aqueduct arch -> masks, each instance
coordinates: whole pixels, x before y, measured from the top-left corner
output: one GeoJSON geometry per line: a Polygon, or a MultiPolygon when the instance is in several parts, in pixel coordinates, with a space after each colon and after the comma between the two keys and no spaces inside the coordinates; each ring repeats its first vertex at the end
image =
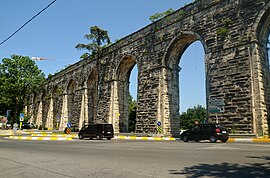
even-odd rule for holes
{"type": "Polygon", "coordinates": [[[129,81],[130,75],[132,70],[136,64],[136,63],[135,59],[131,56],[125,56],[120,62],[120,63],[117,68],[116,74],[117,86],[117,94],[119,113],[117,113],[117,114],[119,118],[119,126],[120,132],[128,132],[129,124],[128,126],[129,121],[128,118],[129,98],[129,81]]]}
{"type": "Polygon", "coordinates": [[[84,122],[87,124],[91,123],[95,123],[97,119],[97,105],[98,97],[97,99],[98,93],[98,74],[96,69],[94,69],[90,74],[87,81],[87,96],[88,96],[87,100],[88,106],[87,104],[88,112],[88,120],[84,122]]]}
{"type": "MultiPolygon", "coordinates": [[[[60,100],[62,104],[61,119],[68,118],[65,107],[71,100],[71,94],[73,94],[73,104],[71,114],[80,117],[80,122],[88,113],[88,104],[86,98],[91,98],[87,94],[85,84],[91,71],[96,67],[98,79],[98,92],[92,92],[97,99],[97,107],[96,122],[104,122],[114,124],[116,132],[126,131],[127,126],[124,121],[126,117],[126,100],[128,93],[128,79],[132,68],[136,63],[139,69],[138,78],[138,85],[136,129],[136,133],[155,133],[157,122],[161,121],[164,135],[179,135],[179,121],[177,117],[179,107],[179,85],[175,82],[179,77],[178,66],[181,55],[192,42],[199,40],[203,44],[205,51],[205,59],[207,108],[215,108],[215,113],[208,109],[209,121],[215,121],[217,116],[221,122],[227,126],[232,133],[249,133],[259,135],[267,135],[269,131],[270,106],[269,77],[269,60],[267,55],[266,42],[269,34],[270,20],[270,0],[236,0],[232,1],[224,0],[197,0],[192,3],[126,37],[104,49],[97,60],[93,59],[84,59],[49,78],[44,87],[52,94],[52,86],[58,85],[63,89],[67,81],[76,80],[76,86],[72,84],[60,100]]],[[[42,107],[47,108],[50,102],[44,99],[40,101],[42,107]]],[[[74,125],[79,120],[75,118],[74,125]]],[[[88,86],[93,86],[90,81],[88,86]]],[[[44,117],[41,122],[46,122],[44,117]]],[[[66,125],[62,122],[62,128],[66,125]]],[[[43,109],[42,112],[49,112],[43,109]]]]}
{"type": "Polygon", "coordinates": [[[181,58],[187,48],[194,42],[199,40],[203,45],[204,49],[207,49],[204,39],[198,34],[195,32],[188,31],[190,32],[182,32],[173,39],[167,47],[164,57],[162,59],[162,64],[167,67],[163,69],[161,75],[166,78],[162,85],[161,103],[165,103],[168,102],[170,105],[167,112],[164,104],[162,104],[162,110],[166,111],[161,113],[169,112],[168,120],[163,120],[167,117],[161,115],[161,123],[168,122],[170,123],[170,126],[166,128],[163,124],[163,130],[167,130],[167,132],[171,130],[177,130],[179,125],[179,120],[175,120],[171,121],[170,118],[179,118],[179,101],[181,101],[179,94],[179,73],[181,69],[179,65],[181,58]],[[168,92],[168,98],[164,97],[164,92],[168,92]]]}

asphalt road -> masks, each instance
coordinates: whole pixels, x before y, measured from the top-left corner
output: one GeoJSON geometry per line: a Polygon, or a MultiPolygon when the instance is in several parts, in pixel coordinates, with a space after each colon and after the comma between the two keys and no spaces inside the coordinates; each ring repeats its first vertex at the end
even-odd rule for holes
{"type": "Polygon", "coordinates": [[[105,140],[90,140],[58,141],[33,141],[11,140],[0,138],[0,178],[9,177],[24,178],[35,177],[43,178],[66,177],[83,177],[126,178],[169,177],[243,177],[270,177],[270,144],[256,143],[210,143],[204,142],[196,143],[194,142],[184,143],[180,141],[155,141],[105,140]]]}

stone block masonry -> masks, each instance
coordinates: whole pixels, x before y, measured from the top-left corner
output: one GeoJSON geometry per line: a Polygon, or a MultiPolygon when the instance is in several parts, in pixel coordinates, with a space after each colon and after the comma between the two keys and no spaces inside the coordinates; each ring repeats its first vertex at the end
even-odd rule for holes
{"type": "Polygon", "coordinates": [[[270,92],[269,85],[270,81],[269,62],[267,51],[267,42],[270,26],[270,0],[197,0],[183,7],[162,19],[155,22],[122,39],[103,50],[99,59],[85,59],[74,64],[62,71],[47,79],[42,91],[31,96],[26,112],[33,122],[44,127],[50,127],[63,130],[66,126],[67,122],[71,122],[73,126],[80,128],[87,123],[113,123],[116,133],[128,131],[128,98],[130,73],[136,63],[138,68],[138,103],[135,133],[156,133],[156,122],[161,122],[162,134],[178,136],[180,124],[179,117],[179,103],[181,99],[179,95],[179,64],[182,55],[190,44],[196,41],[201,41],[205,51],[206,87],[206,100],[224,100],[224,111],[216,114],[208,113],[209,121],[215,121],[217,116],[220,122],[226,125],[232,134],[250,133],[258,135],[265,135],[269,133],[270,92]]]}

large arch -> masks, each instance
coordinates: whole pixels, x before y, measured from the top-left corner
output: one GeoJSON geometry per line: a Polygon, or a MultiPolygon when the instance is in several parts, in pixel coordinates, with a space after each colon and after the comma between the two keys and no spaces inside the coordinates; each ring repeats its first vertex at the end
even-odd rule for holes
{"type": "Polygon", "coordinates": [[[45,129],[47,121],[47,117],[49,105],[49,99],[47,90],[44,90],[42,94],[41,103],[42,103],[41,105],[41,109],[42,109],[40,121],[37,122],[42,123],[38,125],[40,126],[45,129]]]}
{"type": "MultiPolygon", "coordinates": [[[[174,135],[178,135],[179,125],[180,127],[179,116],[180,97],[179,94],[179,73],[181,69],[179,65],[181,58],[186,49],[194,42],[198,40],[202,42],[205,51],[207,51],[207,47],[202,38],[198,33],[192,32],[183,32],[174,38],[171,42],[166,49],[166,52],[163,58],[162,64],[165,66],[166,70],[162,70],[161,75],[164,79],[161,85],[161,116],[159,120],[162,124],[162,129],[164,134],[172,133],[174,135]],[[168,103],[169,107],[166,108],[163,103],[168,103]]],[[[208,95],[207,92],[207,88],[206,91],[206,95],[208,95]]],[[[208,84],[206,83],[206,89],[208,84]]]]}
{"type": "Polygon", "coordinates": [[[55,85],[52,92],[53,102],[53,128],[55,129],[59,129],[59,124],[61,116],[61,111],[62,105],[61,100],[60,98],[62,94],[61,89],[57,86],[59,85],[55,85]]]}
{"type": "Polygon", "coordinates": [[[67,89],[67,121],[70,122],[76,117],[75,114],[74,110],[75,96],[75,88],[76,84],[74,80],[72,79],[71,79],[68,84],[67,89]]]}
{"type": "Polygon", "coordinates": [[[85,124],[95,123],[97,119],[97,114],[98,92],[98,74],[97,69],[93,69],[90,74],[87,80],[87,106],[88,110],[87,114],[89,119],[83,122],[87,122],[85,124]]]}
{"type": "Polygon", "coordinates": [[[270,3],[269,1],[265,7],[261,10],[255,21],[253,28],[255,32],[255,39],[250,39],[253,43],[250,44],[249,51],[251,58],[252,68],[252,74],[253,72],[252,78],[253,82],[252,89],[253,95],[260,92],[260,97],[254,97],[253,100],[253,118],[254,116],[253,123],[253,132],[259,135],[266,135],[269,133],[270,123],[270,74],[269,59],[267,49],[267,44],[270,32],[270,3]],[[256,63],[257,60],[260,63],[256,63]]]}
{"type": "Polygon", "coordinates": [[[117,113],[117,114],[119,118],[119,131],[122,132],[128,132],[129,122],[128,117],[129,97],[129,80],[131,72],[133,68],[136,64],[136,60],[131,56],[126,56],[124,57],[123,57],[117,68],[116,76],[117,78],[117,87],[118,105],[119,113],[117,113]]]}

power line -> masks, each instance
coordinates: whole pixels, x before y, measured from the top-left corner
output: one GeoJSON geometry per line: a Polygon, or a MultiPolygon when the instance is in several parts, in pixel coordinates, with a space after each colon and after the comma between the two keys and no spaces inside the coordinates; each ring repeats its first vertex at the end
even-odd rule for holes
{"type": "Polygon", "coordinates": [[[54,3],[57,1],[55,0],[53,1],[48,5],[40,11],[38,13],[25,23],[18,29],[12,34],[0,43],[0,46],[10,39],[12,37],[17,33],[23,28],[30,22],[44,11],[48,8],[54,3]]]}

